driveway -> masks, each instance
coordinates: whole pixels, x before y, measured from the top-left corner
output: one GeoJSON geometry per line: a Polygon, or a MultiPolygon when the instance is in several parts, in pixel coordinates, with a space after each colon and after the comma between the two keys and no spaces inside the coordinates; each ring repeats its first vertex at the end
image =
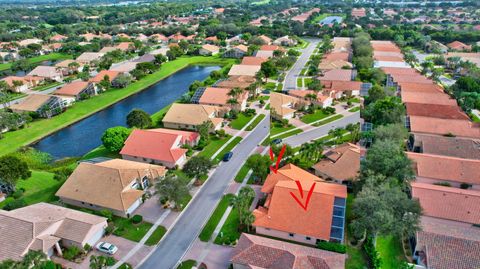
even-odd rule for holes
{"type": "MultiPolygon", "coordinates": [[[[208,253],[202,262],[207,265],[207,269],[226,269],[230,264],[230,260],[232,256],[233,247],[228,246],[218,245],[211,243],[201,242],[198,238],[183,260],[189,260],[189,259],[198,261],[205,252],[204,251],[208,248],[208,253]]],[[[196,265],[199,266],[199,264],[196,265]]]]}
{"type": "Polygon", "coordinates": [[[222,162],[216,169],[211,176],[206,182],[203,187],[193,199],[177,220],[176,224],[172,227],[161,241],[158,246],[144,262],[139,268],[163,268],[167,269],[174,268],[181,261],[196,239],[201,230],[223,195],[232,179],[240,169],[241,165],[250,155],[255,149],[269,134],[269,115],[267,115],[249,135],[237,145],[233,151],[233,158],[228,162],[222,162]]]}
{"type": "Polygon", "coordinates": [[[306,48],[302,50],[302,54],[301,54],[296,62],[291,69],[287,72],[284,83],[283,87],[283,91],[287,91],[289,90],[296,89],[297,87],[297,78],[300,74],[303,68],[304,68],[313,52],[318,44],[321,40],[319,39],[307,39],[310,43],[306,48]]]}

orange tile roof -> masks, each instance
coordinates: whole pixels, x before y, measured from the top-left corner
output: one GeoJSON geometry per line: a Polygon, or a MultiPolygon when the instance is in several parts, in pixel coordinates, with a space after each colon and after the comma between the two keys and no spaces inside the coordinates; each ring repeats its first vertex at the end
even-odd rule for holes
{"type": "Polygon", "coordinates": [[[176,163],[187,151],[187,149],[180,148],[180,143],[183,137],[179,134],[156,132],[157,131],[134,129],[125,142],[124,146],[120,152],[120,154],[125,155],[140,157],[173,163],[176,163]]]}
{"type": "Polygon", "coordinates": [[[63,87],[55,91],[54,94],[57,95],[75,96],[79,94],[85,89],[87,88],[89,84],[88,82],[80,81],[73,81],[73,82],[65,84],[63,87]]]}
{"type": "Polygon", "coordinates": [[[390,67],[381,67],[380,69],[386,73],[386,74],[390,74],[395,75],[395,74],[402,75],[414,75],[421,74],[413,68],[408,68],[390,67]]]}
{"type": "Polygon", "coordinates": [[[427,117],[417,116],[409,116],[410,120],[411,132],[417,133],[425,133],[443,135],[452,134],[456,136],[465,137],[476,138],[480,138],[480,127],[468,120],[464,120],[442,119],[427,117]]]}
{"type": "Polygon", "coordinates": [[[337,92],[345,92],[357,90],[358,91],[360,90],[363,83],[364,82],[356,81],[345,81],[327,80],[323,80],[321,84],[325,87],[323,89],[325,90],[337,92]]]}
{"type": "Polygon", "coordinates": [[[352,70],[344,69],[332,69],[334,70],[329,70],[325,72],[324,72],[323,76],[316,77],[322,81],[327,80],[346,81],[351,81],[353,76],[353,72],[352,70]]]}
{"type": "Polygon", "coordinates": [[[400,90],[403,92],[407,91],[412,92],[419,92],[440,93],[444,93],[444,89],[437,84],[433,83],[427,84],[429,83],[423,83],[401,82],[397,84],[400,86],[400,90]]]}
{"type": "Polygon", "coordinates": [[[404,61],[403,57],[399,56],[395,56],[381,55],[374,55],[374,60],[378,61],[382,61],[399,62],[404,62],[404,61]]]}
{"type": "Polygon", "coordinates": [[[303,182],[319,182],[324,180],[292,164],[288,164],[278,169],[277,173],[271,172],[267,177],[263,186],[262,187],[261,191],[265,193],[272,193],[273,189],[278,182],[283,181],[291,181],[300,180],[303,182]]]}
{"type": "Polygon", "coordinates": [[[333,52],[331,53],[325,54],[323,58],[327,61],[333,61],[338,60],[349,61],[350,53],[348,52],[333,52]]]}
{"type": "Polygon", "coordinates": [[[469,116],[464,113],[458,106],[445,105],[433,104],[424,104],[405,102],[406,110],[407,115],[412,116],[419,116],[437,118],[447,119],[470,120],[469,116]]]}
{"type": "Polygon", "coordinates": [[[408,102],[426,104],[434,104],[447,105],[456,106],[457,104],[456,100],[452,98],[448,95],[444,93],[435,93],[413,92],[406,92],[402,91],[401,96],[402,102],[406,103],[408,102]]]}
{"type": "Polygon", "coordinates": [[[420,74],[414,75],[393,74],[391,74],[391,75],[392,77],[395,82],[399,83],[403,82],[418,83],[431,84],[432,82],[433,81],[420,74]]]}
{"type": "Polygon", "coordinates": [[[281,46],[273,45],[262,45],[259,50],[270,51],[280,50],[284,50],[281,46]]]}
{"type": "Polygon", "coordinates": [[[471,46],[465,44],[459,41],[454,41],[448,44],[447,43],[447,48],[448,47],[455,50],[470,50],[471,48],[471,46]]]}
{"type": "Polygon", "coordinates": [[[396,52],[401,52],[401,51],[396,45],[392,44],[386,44],[378,43],[380,44],[372,43],[371,44],[374,51],[379,51],[396,52]]]}
{"type": "Polygon", "coordinates": [[[264,62],[268,61],[268,59],[260,57],[248,56],[247,56],[243,58],[241,64],[244,65],[260,65],[264,62]]]}
{"type": "MultiPolygon", "coordinates": [[[[228,88],[223,88],[207,87],[199,100],[199,104],[224,106],[228,105],[228,100],[232,98],[232,97],[227,94],[232,90],[228,88]]],[[[237,101],[240,103],[247,99],[248,95],[248,93],[247,92],[243,92],[238,98],[237,96],[237,101]]]]}
{"type": "Polygon", "coordinates": [[[480,184],[480,160],[473,160],[454,157],[435,155],[431,154],[407,152],[407,156],[413,161],[413,164],[417,177],[450,181],[472,184],[480,184]]]}
{"type": "MultiPolygon", "coordinates": [[[[290,191],[299,197],[299,191],[295,181],[287,180],[277,182],[273,191],[271,201],[268,210],[254,210],[253,214],[255,215],[256,219],[253,225],[257,227],[261,227],[308,236],[325,240],[330,240],[330,236],[335,197],[346,198],[347,194],[347,190],[345,185],[321,182],[316,182],[307,210],[303,210],[292,197],[290,191]]],[[[306,197],[314,181],[306,180],[297,174],[298,180],[302,181],[303,196],[306,197]]]]}
{"type": "Polygon", "coordinates": [[[240,238],[232,254],[232,263],[247,266],[247,268],[271,268],[294,269],[313,269],[317,268],[328,269],[344,269],[346,256],[342,254],[299,245],[271,239],[264,237],[243,233],[240,238]]]}
{"type": "Polygon", "coordinates": [[[313,166],[313,169],[325,176],[325,180],[331,178],[337,180],[348,180],[355,179],[358,175],[360,171],[360,147],[356,145],[350,143],[346,143],[330,150],[324,154],[327,158],[322,160],[313,166]]]}
{"type": "Polygon", "coordinates": [[[111,83],[121,72],[108,70],[102,70],[94,77],[89,80],[91,82],[97,83],[101,82],[104,78],[106,76],[108,76],[111,83]]]}
{"type": "Polygon", "coordinates": [[[413,182],[411,183],[412,189],[412,196],[418,199],[423,209],[423,214],[428,216],[476,224],[480,224],[480,191],[476,190],[465,190],[457,188],[441,186],[429,184],[413,182]]]}

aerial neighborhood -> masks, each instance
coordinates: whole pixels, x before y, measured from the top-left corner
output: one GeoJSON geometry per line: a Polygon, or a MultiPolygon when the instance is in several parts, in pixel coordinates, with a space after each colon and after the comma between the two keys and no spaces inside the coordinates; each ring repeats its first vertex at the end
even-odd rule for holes
{"type": "Polygon", "coordinates": [[[480,269],[480,65],[480,5],[475,1],[428,1],[424,3],[387,1],[293,1],[289,0],[201,1],[33,1],[0,1],[0,223],[0,268],[143,269],[157,268],[188,269],[302,268],[321,269],[480,269]]]}

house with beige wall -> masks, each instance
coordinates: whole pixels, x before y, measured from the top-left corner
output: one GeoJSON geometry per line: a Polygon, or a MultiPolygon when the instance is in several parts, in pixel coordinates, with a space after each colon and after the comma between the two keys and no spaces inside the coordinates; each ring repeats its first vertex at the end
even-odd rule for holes
{"type": "Polygon", "coordinates": [[[227,110],[221,108],[217,106],[194,104],[185,104],[173,103],[172,105],[162,120],[164,127],[172,129],[189,130],[197,131],[199,126],[205,122],[210,122],[212,125],[211,132],[218,130],[222,127],[223,119],[222,117],[224,116],[227,110]]]}

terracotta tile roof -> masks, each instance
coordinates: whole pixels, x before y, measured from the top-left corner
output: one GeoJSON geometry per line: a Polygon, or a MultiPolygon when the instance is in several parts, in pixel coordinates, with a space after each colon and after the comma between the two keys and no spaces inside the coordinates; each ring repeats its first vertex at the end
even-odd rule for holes
{"type": "Polygon", "coordinates": [[[151,179],[164,175],[166,171],[163,166],[154,165],[118,159],[114,159],[107,161],[93,164],[81,162],[78,166],[67,180],[57,192],[56,195],[62,198],[88,203],[124,212],[128,209],[143,195],[144,191],[128,188],[133,181],[141,179],[146,176],[151,179]]]}
{"type": "Polygon", "coordinates": [[[365,17],[366,15],[366,9],[364,8],[353,8],[351,12],[351,15],[354,17],[365,17]]]}
{"type": "Polygon", "coordinates": [[[380,69],[386,73],[386,74],[399,75],[416,75],[421,74],[413,68],[407,68],[389,67],[381,67],[380,69]]]}
{"type": "Polygon", "coordinates": [[[114,71],[122,73],[126,73],[130,72],[134,70],[138,64],[138,62],[129,61],[111,67],[110,70],[110,71],[114,71]]]}
{"type": "Polygon", "coordinates": [[[374,55],[374,57],[373,57],[375,61],[380,61],[397,62],[404,62],[403,56],[396,56],[382,55],[376,54],[378,55],[374,55]]]}
{"type": "Polygon", "coordinates": [[[417,92],[436,93],[445,93],[442,87],[441,88],[438,84],[432,83],[430,84],[420,83],[400,82],[402,83],[398,83],[402,92],[408,91],[409,92],[417,92]]]}
{"type": "Polygon", "coordinates": [[[311,101],[306,98],[306,95],[311,94],[316,94],[317,97],[316,101],[321,103],[329,99],[329,98],[332,99],[330,96],[322,94],[321,92],[316,93],[312,90],[290,90],[289,89],[288,94],[295,97],[301,98],[308,102],[309,101],[311,101]]]}
{"type": "Polygon", "coordinates": [[[30,76],[35,76],[49,78],[53,78],[57,76],[61,76],[60,72],[58,71],[56,67],[52,66],[37,66],[37,67],[32,70],[32,71],[27,74],[30,76]]]}
{"type": "Polygon", "coordinates": [[[266,44],[270,44],[272,41],[272,39],[265,35],[260,35],[259,38],[261,38],[266,44]]]}
{"type": "MultiPolygon", "coordinates": [[[[256,219],[253,225],[256,227],[262,227],[285,232],[298,234],[315,238],[326,240],[330,240],[334,203],[335,197],[342,198],[346,198],[347,192],[345,185],[321,182],[317,181],[312,194],[307,210],[303,210],[295,201],[292,197],[290,191],[298,196],[298,188],[296,182],[291,180],[283,180],[275,184],[270,204],[268,210],[254,210],[253,214],[255,215],[256,219]]],[[[303,178],[297,174],[295,179],[302,181],[303,196],[306,197],[314,181],[303,178]]]]}
{"type": "Polygon", "coordinates": [[[89,63],[93,61],[101,59],[103,57],[104,53],[90,52],[85,52],[83,53],[77,57],[76,61],[84,63],[89,63]]]}
{"type": "Polygon", "coordinates": [[[424,104],[405,102],[406,110],[407,115],[412,116],[419,116],[436,118],[447,119],[470,120],[469,116],[464,113],[458,106],[445,105],[431,104],[424,104]]]}
{"type": "Polygon", "coordinates": [[[180,140],[182,144],[190,144],[195,142],[200,136],[200,134],[196,132],[187,131],[171,129],[161,128],[158,128],[154,129],[148,129],[148,131],[156,132],[166,134],[172,134],[181,136],[181,140],[180,140]]]}
{"type": "Polygon", "coordinates": [[[203,46],[202,44],[202,48],[208,51],[213,53],[218,52],[220,48],[217,46],[209,44],[204,44],[203,46]]]}
{"type": "Polygon", "coordinates": [[[401,52],[400,48],[393,43],[394,42],[386,41],[371,41],[371,45],[374,51],[378,51],[397,52],[401,52]]]}
{"type": "Polygon", "coordinates": [[[480,127],[476,124],[468,120],[463,120],[443,119],[427,117],[417,116],[410,116],[410,126],[411,132],[417,133],[422,133],[443,135],[452,134],[459,137],[480,138],[480,127]]]}
{"type": "MultiPolygon", "coordinates": [[[[228,88],[225,88],[207,87],[202,95],[199,100],[199,104],[208,105],[229,106],[228,101],[228,100],[232,98],[232,97],[227,94],[232,90],[228,88]]],[[[238,103],[241,103],[248,98],[248,93],[246,92],[242,92],[237,98],[238,103]]]]}
{"type": "Polygon", "coordinates": [[[144,130],[134,129],[125,142],[124,146],[120,152],[121,155],[126,155],[151,159],[163,162],[176,163],[188,150],[181,148],[182,135],[170,133],[164,133],[151,130],[144,130]]]}
{"type": "Polygon", "coordinates": [[[216,84],[217,87],[226,88],[235,88],[237,87],[243,89],[247,88],[249,86],[256,81],[255,77],[251,76],[229,76],[229,78],[220,82],[216,84]]]}
{"type": "Polygon", "coordinates": [[[436,155],[407,152],[407,156],[412,160],[417,177],[420,177],[448,181],[452,181],[461,183],[480,184],[480,160],[474,160],[452,157],[436,155]]]}
{"type": "Polygon", "coordinates": [[[345,81],[351,81],[353,77],[353,70],[337,69],[333,69],[335,70],[329,70],[325,72],[324,72],[323,76],[319,76],[318,79],[322,81],[326,80],[345,81]]]}
{"type": "Polygon", "coordinates": [[[418,83],[431,84],[432,82],[433,81],[429,79],[424,76],[419,74],[415,75],[411,75],[409,74],[405,75],[401,74],[391,74],[392,77],[395,82],[399,83],[403,82],[418,83]]]}
{"type": "Polygon", "coordinates": [[[27,84],[29,82],[25,77],[13,76],[8,76],[0,80],[3,81],[5,81],[6,82],[8,86],[12,87],[14,86],[13,83],[15,81],[19,81],[23,83],[23,84],[27,84]]]}
{"type": "Polygon", "coordinates": [[[75,62],[78,63],[77,61],[70,59],[66,59],[68,60],[64,60],[55,64],[55,67],[67,68],[70,66],[68,65],[75,62]]]}
{"type": "Polygon", "coordinates": [[[418,199],[423,210],[423,214],[427,216],[464,222],[475,224],[480,224],[480,191],[476,190],[466,190],[458,188],[442,186],[416,182],[412,182],[412,196],[418,199]]]}
{"type": "Polygon", "coordinates": [[[52,41],[64,41],[62,40],[67,39],[67,37],[63,35],[57,34],[53,36],[49,39],[52,41]]]}
{"type": "Polygon", "coordinates": [[[423,153],[432,154],[455,157],[467,159],[480,159],[480,140],[460,138],[456,137],[448,137],[435,135],[421,134],[414,134],[415,145],[420,145],[423,153]]]}
{"type": "Polygon", "coordinates": [[[107,70],[102,70],[94,77],[89,80],[90,82],[99,83],[106,77],[104,76],[108,76],[110,82],[111,82],[122,72],[117,71],[107,70]]]}
{"type": "Polygon", "coordinates": [[[211,37],[207,37],[206,36],[205,41],[215,41],[213,42],[218,41],[218,38],[215,36],[209,36],[211,37]]]}
{"type": "Polygon", "coordinates": [[[260,70],[261,66],[247,65],[239,64],[241,65],[233,65],[230,70],[228,74],[230,76],[251,76],[255,77],[256,73],[260,70]]]}
{"type": "Polygon", "coordinates": [[[321,84],[325,87],[323,89],[328,91],[339,92],[343,92],[358,91],[360,90],[363,83],[364,82],[356,81],[348,81],[328,80],[323,80],[321,84]]]}
{"type": "Polygon", "coordinates": [[[324,180],[292,164],[288,164],[278,169],[277,173],[270,173],[267,177],[262,187],[261,191],[265,193],[272,193],[273,190],[276,184],[281,181],[290,181],[301,180],[309,183],[312,182],[320,182],[324,180]]]}
{"type": "Polygon", "coordinates": [[[75,96],[79,94],[85,89],[87,88],[89,84],[88,82],[80,81],[73,81],[73,82],[65,84],[63,87],[55,91],[54,94],[56,95],[75,96]]]}
{"type": "Polygon", "coordinates": [[[423,252],[421,256],[422,262],[427,264],[428,268],[443,269],[463,269],[480,268],[480,241],[480,228],[462,223],[426,217],[422,217],[421,221],[423,230],[418,232],[416,237],[417,245],[416,249],[423,252]]]}
{"type": "Polygon", "coordinates": [[[325,54],[322,61],[334,61],[338,60],[347,61],[347,62],[349,61],[350,53],[348,52],[334,52],[326,54],[325,54]]]}
{"type": "Polygon", "coordinates": [[[328,178],[323,178],[326,180],[330,178],[337,180],[347,180],[356,178],[358,176],[360,169],[360,147],[353,144],[348,143],[339,146],[328,151],[324,155],[327,157],[313,166],[313,169],[318,173],[328,178]]]}
{"type": "Polygon", "coordinates": [[[456,100],[452,98],[448,95],[444,93],[435,93],[413,92],[407,92],[401,91],[401,96],[402,102],[406,103],[409,102],[413,103],[430,104],[448,105],[453,106],[457,106],[457,104],[456,100]]]}
{"type": "Polygon", "coordinates": [[[105,46],[107,47],[103,47],[99,52],[100,53],[102,53],[106,54],[106,53],[114,51],[118,49],[118,48],[110,46],[105,46]]]}
{"type": "Polygon", "coordinates": [[[300,99],[295,97],[279,93],[274,92],[270,92],[270,101],[272,114],[275,114],[283,117],[296,111],[295,107],[296,107],[297,104],[302,103],[300,99]]]}
{"type": "Polygon", "coordinates": [[[162,121],[165,122],[169,122],[178,124],[195,125],[199,125],[207,121],[211,121],[215,119],[219,119],[217,116],[222,109],[217,106],[204,105],[194,104],[184,104],[174,103],[170,108],[166,114],[162,121]]]}
{"type": "Polygon", "coordinates": [[[39,203],[32,205],[10,211],[6,211],[0,210],[0,232],[2,235],[2,244],[0,244],[0,260],[12,259],[19,260],[29,249],[46,251],[50,247],[61,239],[65,239],[82,244],[86,239],[90,239],[93,233],[97,231],[94,227],[98,224],[104,223],[106,226],[106,218],[46,203],[39,203]]]}
{"type": "Polygon", "coordinates": [[[240,238],[233,252],[231,262],[235,264],[239,264],[251,268],[306,269],[343,269],[345,265],[346,254],[341,254],[304,246],[271,239],[259,236],[243,233],[240,238]]]}
{"type": "Polygon", "coordinates": [[[471,48],[471,46],[469,45],[467,45],[459,41],[454,41],[446,45],[448,47],[455,50],[470,50],[471,48]]]}
{"type": "Polygon", "coordinates": [[[284,51],[284,50],[281,46],[275,45],[262,45],[259,50],[268,51],[272,51],[279,50],[284,51]]]}
{"type": "Polygon", "coordinates": [[[260,57],[247,56],[243,58],[241,64],[244,65],[257,65],[259,66],[264,62],[268,61],[268,59],[260,57]]]}
{"type": "Polygon", "coordinates": [[[10,107],[12,110],[27,111],[35,112],[41,108],[44,104],[52,98],[57,98],[57,97],[49,95],[39,94],[29,94],[26,98],[19,103],[17,104],[12,104],[10,107]]]}
{"type": "Polygon", "coordinates": [[[338,69],[342,69],[346,66],[350,68],[354,67],[353,66],[353,64],[347,61],[343,60],[331,60],[333,61],[327,60],[322,60],[318,67],[319,67],[320,70],[327,70],[338,69]]]}
{"type": "Polygon", "coordinates": [[[249,52],[248,51],[248,46],[241,44],[236,46],[232,48],[237,49],[245,53],[249,52]]]}

